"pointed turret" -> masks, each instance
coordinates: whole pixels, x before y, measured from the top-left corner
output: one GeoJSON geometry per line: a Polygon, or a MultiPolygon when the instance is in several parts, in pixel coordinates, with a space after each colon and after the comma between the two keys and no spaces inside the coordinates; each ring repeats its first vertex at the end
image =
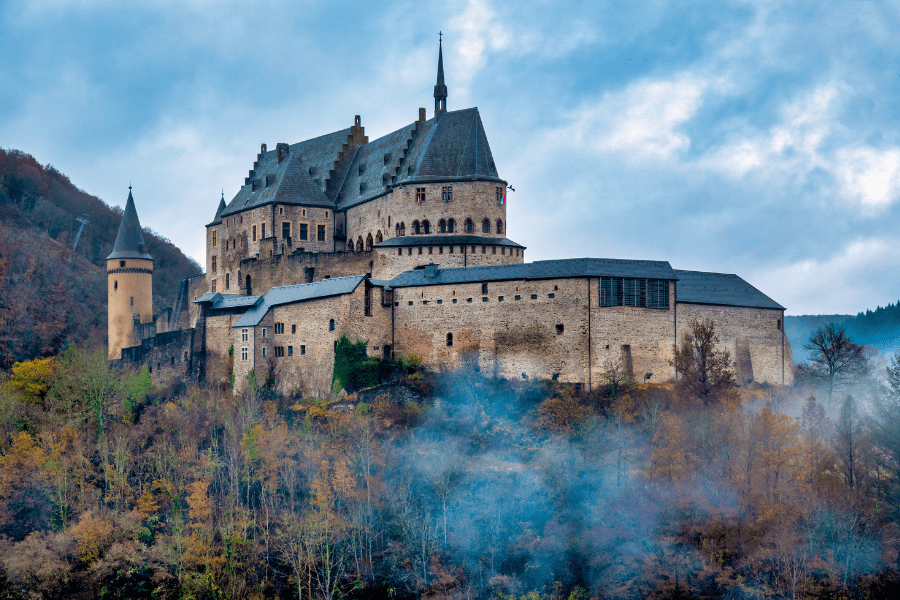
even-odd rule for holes
{"type": "Polygon", "coordinates": [[[223,189],[221,198],[215,216],[213,220],[214,223],[219,221],[222,213],[226,209],[226,204],[224,198],[224,191],[223,189]]]}
{"type": "Polygon", "coordinates": [[[140,343],[145,329],[138,326],[154,322],[152,302],[152,285],[153,259],[147,251],[130,186],[128,198],[112,253],[107,258],[108,290],[108,338],[110,359],[119,359],[123,348],[131,347],[140,343]]]}
{"type": "Polygon", "coordinates": [[[129,193],[122,219],[112,253],[108,256],[106,260],[127,258],[153,260],[147,252],[139,220],[130,187],[129,193]]]}
{"type": "Polygon", "coordinates": [[[447,87],[444,82],[444,77],[442,55],[442,43],[439,38],[439,55],[436,85],[434,87],[435,109],[435,120],[439,119],[446,111],[447,87]]]}

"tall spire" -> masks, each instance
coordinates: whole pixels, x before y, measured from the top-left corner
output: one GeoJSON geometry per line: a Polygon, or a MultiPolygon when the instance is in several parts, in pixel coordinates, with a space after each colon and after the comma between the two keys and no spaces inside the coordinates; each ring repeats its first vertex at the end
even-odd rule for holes
{"type": "Polygon", "coordinates": [[[439,119],[442,114],[446,112],[447,87],[444,82],[444,78],[442,54],[442,33],[439,31],[439,55],[436,85],[434,87],[435,109],[435,120],[439,119]]]}
{"type": "Polygon", "coordinates": [[[214,218],[214,222],[218,220],[221,214],[226,208],[226,204],[224,198],[224,190],[222,190],[222,195],[214,218]]]}
{"type": "Polygon", "coordinates": [[[108,256],[106,260],[127,258],[152,260],[151,256],[146,252],[146,248],[130,185],[129,194],[112,253],[108,256]]]}

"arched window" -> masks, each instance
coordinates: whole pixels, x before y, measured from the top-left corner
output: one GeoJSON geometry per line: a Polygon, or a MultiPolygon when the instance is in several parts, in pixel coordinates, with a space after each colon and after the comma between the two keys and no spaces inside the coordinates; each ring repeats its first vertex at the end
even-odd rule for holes
{"type": "Polygon", "coordinates": [[[230,274],[228,273],[226,273],[225,278],[225,288],[227,291],[230,287],[230,274]]]}
{"type": "Polygon", "coordinates": [[[414,235],[418,235],[421,233],[420,228],[420,224],[417,220],[413,222],[412,227],[412,232],[414,235]]]}
{"type": "Polygon", "coordinates": [[[405,236],[405,222],[401,222],[400,226],[399,235],[400,236],[405,236]]]}
{"type": "Polygon", "coordinates": [[[467,218],[465,222],[465,233],[469,234],[474,233],[474,224],[472,220],[467,218]]]}
{"type": "Polygon", "coordinates": [[[496,224],[496,230],[497,234],[503,234],[503,222],[501,219],[497,219],[496,224]]]}
{"type": "Polygon", "coordinates": [[[383,237],[381,232],[379,229],[376,234],[375,241],[376,244],[381,242],[383,241],[383,237]]]}
{"type": "Polygon", "coordinates": [[[485,233],[490,233],[490,223],[489,219],[484,219],[482,223],[482,232],[485,233]]]}
{"type": "Polygon", "coordinates": [[[329,331],[334,331],[335,329],[335,321],[334,319],[330,319],[329,324],[329,331]]]}
{"type": "Polygon", "coordinates": [[[452,347],[453,345],[453,337],[452,333],[448,332],[446,336],[446,346],[448,347],[452,347]]]}
{"type": "Polygon", "coordinates": [[[359,236],[357,240],[357,242],[356,247],[357,251],[363,251],[363,240],[361,236],[359,236]]]}
{"type": "Polygon", "coordinates": [[[373,243],[373,239],[371,233],[369,233],[366,239],[366,243],[365,247],[366,251],[371,251],[372,249],[373,243]]]}
{"type": "Polygon", "coordinates": [[[348,242],[348,251],[350,252],[354,252],[354,245],[352,239],[348,242]]]}
{"type": "Polygon", "coordinates": [[[424,220],[422,226],[423,224],[423,233],[427,235],[428,234],[430,234],[430,223],[428,220],[424,220]]]}
{"type": "Polygon", "coordinates": [[[455,229],[455,220],[451,218],[451,219],[448,220],[447,225],[447,232],[450,233],[454,233],[455,229]]]}
{"type": "Polygon", "coordinates": [[[445,233],[447,232],[446,227],[446,222],[444,219],[440,219],[439,222],[439,232],[441,233],[445,233]]]}
{"type": "Polygon", "coordinates": [[[245,282],[246,283],[245,288],[246,292],[245,290],[246,295],[252,295],[251,276],[247,274],[245,282]]]}

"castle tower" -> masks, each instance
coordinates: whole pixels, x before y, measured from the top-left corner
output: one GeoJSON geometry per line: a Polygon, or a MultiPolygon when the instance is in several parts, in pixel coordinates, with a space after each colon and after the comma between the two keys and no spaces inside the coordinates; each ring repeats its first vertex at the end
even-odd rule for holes
{"type": "Polygon", "coordinates": [[[434,87],[435,109],[435,120],[438,120],[442,114],[446,113],[446,101],[448,93],[447,88],[444,82],[444,77],[442,55],[442,43],[439,38],[439,58],[436,84],[434,87]]]}
{"type": "Polygon", "coordinates": [[[153,259],[147,252],[132,194],[129,185],[129,195],[112,253],[107,258],[108,288],[108,343],[110,359],[119,359],[123,348],[137,345],[138,339],[135,333],[135,323],[151,323],[153,319],[152,294],[153,259]]]}

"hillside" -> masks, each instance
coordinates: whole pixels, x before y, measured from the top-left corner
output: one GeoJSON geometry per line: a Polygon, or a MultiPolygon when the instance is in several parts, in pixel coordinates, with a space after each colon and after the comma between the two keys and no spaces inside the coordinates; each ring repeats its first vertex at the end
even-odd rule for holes
{"type": "MultiPolygon", "coordinates": [[[[8,368],[15,361],[57,354],[66,343],[90,340],[104,343],[106,334],[106,286],[105,259],[114,244],[121,216],[120,207],[111,207],[98,198],[76,188],[66,176],[49,165],[43,167],[31,156],[20,151],[0,149],[0,328],[0,369],[8,368]],[[80,225],[78,218],[86,218],[91,224],[83,228],[76,250],[72,250],[80,225]]],[[[172,305],[180,280],[201,273],[200,266],[166,239],[145,228],[145,237],[155,261],[154,288],[154,306],[157,312],[172,305]]]]}
{"type": "Polygon", "coordinates": [[[818,327],[832,323],[845,327],[849,335],[856,343],[872,346],[882,353],[892,353],[900,349],[900,302],[886,306],[861,312],[856,315],[805,315],[785,317],[785,332],[791,346],[795,362],[803,362],[807,357],[807,352],[803,347],[811,335],[818,327]]]}

